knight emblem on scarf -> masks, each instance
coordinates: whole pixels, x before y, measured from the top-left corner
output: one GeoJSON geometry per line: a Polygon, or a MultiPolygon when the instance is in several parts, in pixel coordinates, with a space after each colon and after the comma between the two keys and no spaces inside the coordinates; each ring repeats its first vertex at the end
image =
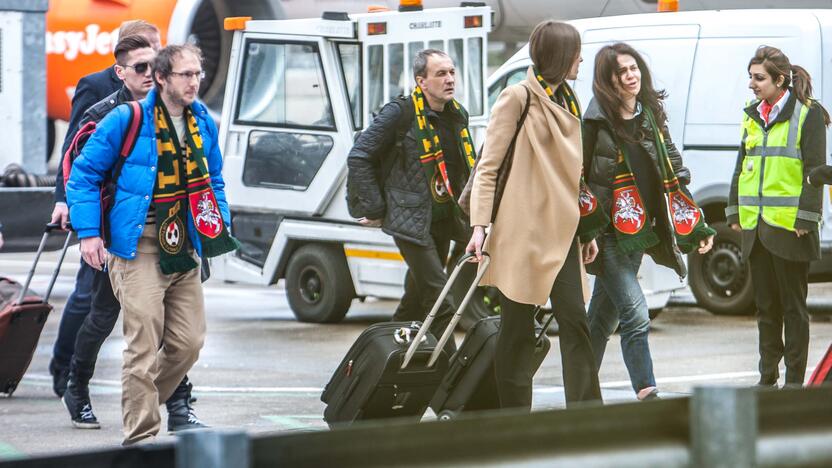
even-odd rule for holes
{"type": "Polygon", "coordinates": [[[582,179],[580,183],[579,200],[579,205],[581,216],[585,216],[592,213],[596,210],[597,206],[597,200],[592,193],[591,193],[583,180],[582,179]]]}
{"type": "Polygon", "coordinates": [[[617,230],[627,234],[634,234],[641,230],[645,223],[646,215],[640,196],[634,188],[618,189],[614,192],[613,224],[617,230]]]}
{"type": "Polygon", "coordinates": [[[193,213],[194,223],[198,231],[204,235],[211,238],[215,238],[222,232],[223,226],[222,218],[218,208],[218,205],[211,191],[206,190],[201,192],[190,194],[191,213],[193,213]]]}
{"type": "Polygon", "coordinates": [[[687,235],[691,233],[699,221],[701,214],[698,209],[684,194],[679,191],[669,193],[671,217],[677,232],[682,235],[687,235]]]}

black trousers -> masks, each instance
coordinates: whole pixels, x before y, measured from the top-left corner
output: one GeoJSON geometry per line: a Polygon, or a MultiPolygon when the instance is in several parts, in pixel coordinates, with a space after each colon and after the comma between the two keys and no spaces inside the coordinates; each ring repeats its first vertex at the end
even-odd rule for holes
{"type": "MultiPolygon", "coordinates": [[[[450,236],[442,233],[433,233],[429,246],[423,246],[397,238],[393,238],[408,267],[408,271],[405,278],[404,293],[392,321],[423,321],[427,316],[438,298],[448,279],[445,269],[445,265],[451,240],[450,236]]],[[[456,305],[453,297],[449,294],[443,301],[429,330],[438,340],[456,312],[456,305]]],[[[455,352],[456,346],[452,335],[444,349],[449,357],[455,352]]]]}
{"type": "MultiPolygon", "coordinates": [[[[577,244],[573,244],[551,290],[550,298],[559,327],[559,340],[567,406],[575,402],[601,400],[601,394],[591,341],[583,295],[580,266],[580,251],[577,244]]],[[[535,305],[516,303],[501,294],[501,325],[497,343],[495,370],[501,408],[523,408],[530,411],[532,402],[533,356],[535,346],[534,315],[535,305]]]]}
{"type": "Polygon", "coordinates": [[[778,366],[781,359],[785,359],[787,384],[803,384],[807,365],[809,340],[809,320],[807,302],[809,262],[786,260],[774,255],[757,239],[752,249],[749,259],[756,304],[759,336],[759,368],[761,384],[775,384],[779,376],[778,366]],[[785,346],[783,340],[785,328],[785,346]]]}
{"type": "Polygon", "coordinates": [[[94,270],[92,289],[91,309],[77,333],[74,350],[70,366],[70,371],[75,381],[84,385],[92,378],[100,348],[105,340],[111,333],[117,321],[120,311],[120,305],[113,292],[108,273],[104,271],[94,270]]]}
{"type": "MultiPolygon", "coordinates": [[[[86,388],[94,373],[98,354],[103,343],[110,335],[118,319],[120,311],[120,304],[114,294],[108,273],[104,271],[94,270],[91,305],[90,309],[77,333],[74,350],[70,365],[71,386],[86,388]]],[[[187,374],[168,401],[172,401],[176,397],[180,398],[188,391],[187,387],[188,379],[187,374]]]]}

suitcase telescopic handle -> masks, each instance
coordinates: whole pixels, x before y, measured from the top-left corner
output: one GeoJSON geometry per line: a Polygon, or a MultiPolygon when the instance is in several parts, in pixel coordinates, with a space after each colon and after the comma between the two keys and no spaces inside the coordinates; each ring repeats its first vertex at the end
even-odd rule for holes
{"type": "MultiPolygon", "coordinates": [[[[49,223],[45,225],[44,232],[33,262],[24,285],[16,301],[19,305],[23,302],[25,295],[28,290],[36,270],[36,268],[49,236],[53,231],[63,229],[59,223],[49,223]]],[[[44,298],[44,302],[48,302],[51,293],[60,271],[60,269],[68,249],[72,233],[71,227],[68,224],[66,237],[54,271],[44,298]]]]}
{"type": "MultiPolygon", "coordinates": [[[[465,264],[476,256],[472,253],[467,253],[458,260],[449,278],[427,317],[409,347],[402,362],[401,369],[405,369],[410,362],[422,340],[436,316],[441,305],[460,273],[465,264]]],[[[426,367],[432,367],[440,355],[445,344],[451,336],[464,311],[487,269],[491,261],[489,253],[483,252],[482,265],[453,317],[438,341],[426,367]]]]}

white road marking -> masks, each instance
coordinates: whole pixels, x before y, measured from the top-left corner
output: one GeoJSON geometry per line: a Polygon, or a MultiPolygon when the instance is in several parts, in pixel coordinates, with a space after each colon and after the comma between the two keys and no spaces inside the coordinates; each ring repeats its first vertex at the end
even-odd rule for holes
{"type": "MultiPolygon", "coordinates": [[[[324,388],[314,387],[253,387],[231,386],[194,386],[195,393],[238,393],[242,394],[279,393],[321,393],[324,388]]],[[[657,379],[657,384],[686,383],[705,381],[745,379],[759,376],[757,371],[742,371],[740,372],[731,372],[669,377],[657,379]]],[[[89,384],[107,387],[120,387],[122,381],[93,379],[89,384]]],[[[558,393],[563,391],[563,386],[535,386],[534,391],[538,393],[558,393]]],[[[604,382],[600,384],[601,388],[609,388],[630,387],[630,380],[604,382]]],[[[52,381],[52,376],[41,374],[27,374],[23,380],[44,381],[52,381]]],[[[815,368],[808,368],[806,373],[811,374],[815,368]]]]}

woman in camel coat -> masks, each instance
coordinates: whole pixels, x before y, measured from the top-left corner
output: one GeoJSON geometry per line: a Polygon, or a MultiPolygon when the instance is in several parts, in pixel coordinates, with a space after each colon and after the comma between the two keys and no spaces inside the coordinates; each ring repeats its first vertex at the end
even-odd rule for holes
{"type": "Polygon", "coordinates": [[[582,162],[581,123],[579,106],[565,80],[575,78],[580,61],[580,35],[570,24],[548,21],[537,25],[530,38],[530,53],[534,66],[529,68],[526,80],[503,90],[494,106],[486,135],[486,143],[479,161],[471,198],[471,224],[475,231],[466,250],[480,256],[482,251],[488,252],[493,260],[481,284],[497,287],[501,294],[502,322],[497,344],[496,371],[501,407],[531,408],[534,346],[534,304],[542,305],[551,298],[560,330],[559,338],[567,403],[601,398],[584,305],[582,262],[592,262],[597,251],[594,239],[581,247],[577,238],[580,213],[578,201],[582,162]],[[486,240],[485,227],[490,224],[498,172],[525,106],[527,93],[530,93],[528,113],[517,137],[512,165],[496,217],[486,240]]]}

